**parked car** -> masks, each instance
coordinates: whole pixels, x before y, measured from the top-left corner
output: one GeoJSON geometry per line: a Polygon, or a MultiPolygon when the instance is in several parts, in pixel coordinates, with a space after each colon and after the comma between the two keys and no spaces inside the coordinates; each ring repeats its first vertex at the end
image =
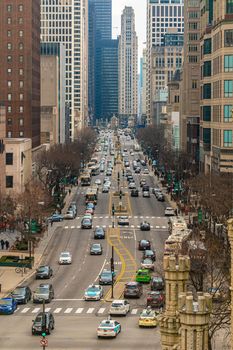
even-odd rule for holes
{"type": "Polygon", "coordinates": [[[55,213],[56,214],[53,214],[50,218],[49,216],[48,221],[53,222],[59,222],[63,221],[64,218],[63,215],[55,213]]]}
{"type": "Polygon", "coordinates": [[[147,306],[151,306],[153,308],[160,308],[164,306],[165,302],[165,296],[163,291],[151,291],[147,293],[147,306]]]}
{"type": "Polygon", "coordinates": [[[149,240],[143,239],[139,241],[138,245],[138,249],[141,250],[151,249],[151,242],[149,240]]]}
{"type": "Polygon", "coordinates": [[[55,323],[53,315],[51,312],[44,312],[46,313],[41,312],[39,313],[38,313],[35,319],[35,320],[31,321],[33,322],[32,327],[32,335],[40,335],[45,332],[44,331],[42,326],[45,325],[45,331],[46,335],[49,335],[54,328],[55,327],[55,323]]]}
{"type": "Polygon", "coordinates": [[[129,282],[125,284],[124,293],[124,298],[140,298],[143,293],[143,288],[141,283],[137,282],[129,282]]]}
{"type": "Polygon", "coordinates": [[[150,223],[145,221],[141,223],[140,226],[140,230],[143,231],[150,231],[150,223]]]}
{"type": "Polygon", "coordinates": [[[31,300],[31,291],[30,287],[26,286],[17,286],[11,293],[11,297],[14,298],[18,305],[19,304],[25,304],[29,301],[31,300]]]}
{"type": "Polygon", "coordinates": [[[54,290],[52,284],[40,284],[36,289],[33,294],[33,303],[43,303],[43,301],[44,299],[46,303],[50,303],[53,298],[54,300],[54,290]]]}
{"type": "Polygon", "coordinates": [[[53,271],[51,267],[48,265],[41,265],[43,266],[39,266],[36,271],[36,279],[48,279],[53,275],[53,271]]]}
{"type": "Polygon", "coordinates": [[[109,313],[111,316],[114,315],[122,315],[126,316],[127,314],[130,310],[130,305],[128,301],[123,299],[124,300],[113,300],[113,301],[110,307],[109,313]]]}
{"type": "Polygon", "coordinates": [[[105,231],[103,227],[96,227],[95,231],[94,232],[94,239],[104,239],[105,237],[105,231]]]}
{"type": "Polygon", "coordinates": [[[90,255],[102,255],[102,251],[103,252],[101,244],[97,243],[92,243],[90,249],[90,255]]]}
{"type": "Polygon", "coordinates": [[[64,216],[64,219],[74,219],[75,217],[75,212],[72,210],[68,210],[64,216]]]}

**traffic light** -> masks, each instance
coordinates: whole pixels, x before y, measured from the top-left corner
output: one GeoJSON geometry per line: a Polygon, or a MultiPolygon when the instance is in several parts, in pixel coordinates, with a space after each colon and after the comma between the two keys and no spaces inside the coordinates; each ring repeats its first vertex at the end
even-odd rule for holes
{"type": "Polygon", "coordinates": [[[46,333],[46,315],[47,314],[43,313],[42,318],[42,332],[41,334],[44,338],[47,334],[46,333]]]}
{"type": "Polygon", "coordinates": [[[118,180],[117,180],[119,184],[120,180],[120,172],[118,172],[118,180]]]}
{"type": "Polygon", "coordinates": [[[124,176],[124,170],[123,168],[122,172],[123,178],[124,176]]]}
{"type": "Polygon", "coordinates": [[[112,215],[114,215],[115,211],[115,207],[113,202],[112,207],[112,215]]]}
{"type": "Polygon", "coordinates": [[[120,201],[122,198],[122,191],[120,190],[119,195],[120,201]]]}

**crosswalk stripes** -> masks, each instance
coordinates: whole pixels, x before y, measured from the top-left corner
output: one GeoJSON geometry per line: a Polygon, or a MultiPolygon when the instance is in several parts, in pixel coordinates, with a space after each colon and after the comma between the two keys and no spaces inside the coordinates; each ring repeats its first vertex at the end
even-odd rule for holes
{"type": "Polygon", "coordinates": [[[98,311],[99,314],[103,314],[105,310],[105,308],[100,308],[98,311]]]}
{"type": "Polygon", "coordinates": [[[61,312],[62,308],[56,308],[53,312],[56,314],[61,312]]]}
{"type": "Polygon", "coordinates": [[[132,309],[131,312],[132,315],[136,315],[138,310],[136,309],[132,309]]]}
{"type": "Polygon", "coordinates": [[[25,308],[20,312],[22,313],[26,313],[31,309],[29,308],[25,308]]]}
{"type": "Polygon", "coordinates": [[[32,310],[32,313],[38,313],[40,310],[40,308],[36,308],[32,310]]]}
{"type": "Polygon", "coordinates": [[[49,312],[51,309],[51,307],[47,307],[46,309],[45,307],[45,312],[49,312]]]}
{"type": "Polygon", "coordinates": [[[79,314],[83,312],[84,308],[79,308],[74,312],[78,314],[79,314]]]}
{"type": "Polygon", "coordinates": [[[90,308],[87,310],[87,314],[89,314],[93,313],[93,312],[95,308],[90,308]]]}
{"type": "Polygon", "coordinates": [[[74,308],[68,308],[63,312],[66,314],[71,313],[73,309],[74,308]]]}

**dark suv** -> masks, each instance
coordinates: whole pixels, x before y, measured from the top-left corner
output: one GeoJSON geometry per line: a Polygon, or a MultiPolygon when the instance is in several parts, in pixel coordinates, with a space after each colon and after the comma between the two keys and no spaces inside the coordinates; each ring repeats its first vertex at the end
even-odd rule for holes
{"type": "Polygon", "coordinates": [[[139,191],[136,189],[132,189],[131,192],[131,197],[138,197],[139,195],[139,191]]]}
{"type": "Polygon", "coordinates": [[[18,304],[26,304],[30,299],[31,301],[31,289],[27,286],[18,286],[11,294],[12,297],[16,300],[18,304]]]}
{"type": "Polygon", "coordinates": [[[157,277],[152,277],[151,282],[151,290],[154,291],[159,291],[164,290],[165,286],[165,285],[164,281],[162,277],[156,276],[157,277]]]}
{"type": "Polygon", "coordinates": [[[105,237],[105,232],[103,228],[101,227],[97,227],[94,232],[94,239],[104,239],[105,237]]]}
{"type": "Polygon", "coordinates": [[[45,331],[46,335],[49,335],[54,328],[55,324],[54,318],[52,313],[48,312],[45,312],[44,314],[41,312],[40,312],[33,321],[32,330],[32,335],[36,335],[37,334],[41,335],[44,331],[42,328],[42,325],[45,324],[45,331]],[[44,317],[45,319],[45,320],[43,319],[44,317]]]}
{"type": "Polygon", "coordinates": [[[143,289],[142,285],[138,282],[129,282],[125,284],[124,293],[124,297],[127,298],[140,298],[140,297],[143,293],[143,289]]]}

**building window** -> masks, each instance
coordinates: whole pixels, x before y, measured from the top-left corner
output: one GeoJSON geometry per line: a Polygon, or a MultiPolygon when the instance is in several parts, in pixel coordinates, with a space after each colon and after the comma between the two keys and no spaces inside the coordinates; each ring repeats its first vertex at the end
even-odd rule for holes
{"type": "Polygon", "coordinates": [[[6,176],[6,188],[13,188],[13,176],[6,176]]]}
{"type": "Polygon", "coordinates": [[[224,147],[232,147],[232,130],[224,130],[224,147]]]}
{"type": "Polygon", "coordinates": [[[13,56],[9,55],[7,57],[7,63],[11,63],[12,61],[12,57],[13,56]]]}
{"type": "Polygon", "coordinates": [[[19,137],[24,137],[24,132],[22,131],[19,132],[19,137]]]}
{"type": "Polygon", "coordinates": [[[233,55],[225,55],[224,58],[224,71],[227,72],[233,71],[233,55]]]}
{"type": "Polygon", "coordinates": [[[23,113],[24,109],[23,110],[23,106],[20,106],[19,108],[19,112],[22,113],[23,113]]]}
{"type": "Polygon", "coordinates": [[[205,39],[204,41],[203,50],[204,55],[206,54],[210,54],[212,50],[212,43],[210,37],[209,39],[205,39]]]}
{"type": "Polygon", "coordinates": [[[9,80],[7,83],[9,89],[10,88],[12,87],[12,81],[9,80]]]}
{"type": "Polygon", "coordinates": [[[197,87],[198,81],[195,79],[193,79],[192,82],[192,89],[197,89],[197,87]]]}
{"type": "Polygon", "coordinates": [[[8,131],[7,134],[7,138],[12,138],[12,131],[8,131]]]}
{"type": "Polygon", "coordinates": [[[19,32],[19,37],[23,37],[23,31],[21,29],[19,32]]]}
{"type": "Polygon", "coordinates": [[[23,75],[23,69],[19,69],[19,75],[23,75]]]}
{"type": "Polygon", "coordinates": [[[12,112],[12,106],[8,106],[7,108],[7,112],[10,113],[12,112]]]}
{"type": "Polygon", "coordinates": [[[23,5],[21,3],[18,7],[19,12],[22,12],[23,10],[23,5]]]}
{"type": "Polygon", "coordinates": [[[202,117],[203,121],[209,122],[210,120],[211,122],[211,106],[203,106],[202,109],[202,117]]]}
{"type": "Polygon", "coordinates": [[[225,30],[224,33],[224,43],[225,47],[229,47],[233,46],[233,30],[231,29],[227,30],[225,30]]]}
{"type": "Polygon", "coordinates": [[[10,93],[8,93],[8,101],[11,101],[12,99],[12,94],[10,93]]]}
{"type": "Polygon", "coordinates": [[[11,24],[12,22],[12,21],[11,17],[8,17],[7,20],[7,24],[11,24]]]}
{"type": "Polygon", "coordinates": [[[19,120],[19,125],[22,126],[24,125],[24,120],[25,119],[21,118],[19,120]]]}
{"type": "Polygon", "coordinates": [[[233,95],[233,80],[224,80],[224,97],[232,97],[233,95]]]}
{"type": "Polygon", "coordinates": [[[12,73],[12,69],[10,68],[8,68],[7,71],[8,74],[11,74],[12,73]]]}
{"type": "Polygon", "coordinates": [[[7,125],[10,126],[12,125],[12,118],[8,118],[7,121],[7,125]]]}
{"type": "Polygon", "coordinates": [[[10,37],[11,37],[11,30],[8,30],[7,32],[7,36],[10,37]]]}
{"type": "Polygon", "coordinates": [[[18,20],[19,25],[20,24],[23,24],[23,18],[21,16],[18,20]]]}
{"type": "Polygon", "coordinates": [[[208,84],[204,84],[203,87],[203,99],[211,99],[211,85],[209,82],[208,84]]]}
{"type": "Polygon", "coordinates": [[[19,43],[19,50],[23,50],[23,43],[19,43]]]}
{"type": "Polygon", "coordinates": [[[22,63],[23,63],[23,56],[21,54],[19,57],[19,62],[22,63]]]}
{"type": "Polygon", "coordinates": [[[12,5],[7,5],[7,12],[11,12],[12,10],[12,5]]]}
{"type": "Polygon", "coordinates": [[[205,61],[203,67],[203,77],[207,77],[211,76],[211,61],[205,61]]]}
{"type": "Polygon", "coordinates": [[[22,92],[20,95],[19,93],[19,97],[20,101],[23,101],[24,96],[23,96],[22,92]]]}
{"type": "Polygon", "coordinates": [[[6,165],[13,165],[13,153],[6,153],[6,165]]]}
{"type": "Polygon", "coordinates": [[[10,50],[12,49],[12,44],[11,43],[7,43],[7,49],[10,50]]]}
{"type": "Polygon", "coordinates": [[[224,122],[232,122],[233,105],[232,107],[232,105],[224,105],[224,122]]]}
{"type": "Polygon", "coordinates": [[[233,0],[226,0],[226,13],[229,14],[233,14],[233,0]]]}
{"type": "Polygon", "coordinates": [[[19,87],[22,88],[23,88],[24,84],[24,82],[23,81],[19,81],[19,87]]]}

